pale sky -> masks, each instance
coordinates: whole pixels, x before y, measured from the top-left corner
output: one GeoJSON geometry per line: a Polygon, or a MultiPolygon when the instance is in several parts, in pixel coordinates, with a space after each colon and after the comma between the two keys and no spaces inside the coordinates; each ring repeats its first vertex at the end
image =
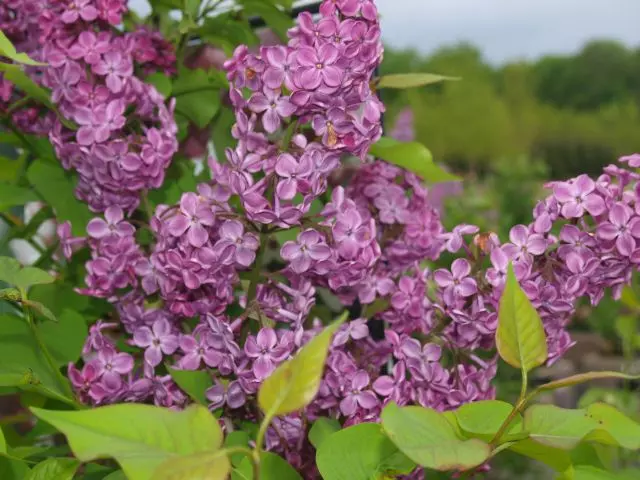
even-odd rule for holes
{"type": "MultiPolygon", "coordinates": [[[[574,53],[587,41],[596,38],[607,38],[616,39],[630,46],[640,46],[640,0],[376,0],[382,16],[383,38],[388,45],[396,47],[410,47],[429,52],[441,46],[467,41],[479,46],[487,59],[494,63],[501,63],[508,60],[537,57],[548,53],[574,53]]],[[[146,9],[146,0],[130,0],[130,5],[137,9],[146,9]]]]}

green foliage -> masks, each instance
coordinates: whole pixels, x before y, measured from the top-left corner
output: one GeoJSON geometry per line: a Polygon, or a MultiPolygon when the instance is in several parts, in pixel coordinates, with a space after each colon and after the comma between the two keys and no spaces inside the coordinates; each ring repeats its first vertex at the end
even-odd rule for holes
{"type": "Polygon", "coordinates": [[[461,79],[457,77],[451,77],[428,73],[411,73],[407,74],[393,74],[381,76],[377,83],[377,88],[393,88],[397,89],[414,88],[444,81],[455,81],[461,79]]]}
{"type": "MultiPolygon", "coordinates": [[[[300,475],[288,462],[278,455],[268,452],[261,452],[260,457],[260,471],[259,480],[303,480],[300,475]]],[[[248,457],[244,457],[237,469],[232,470],[231,480],[254,480],[252,463],[248,457]]]]}
{"type": "Polygon", "coordinates": [[[508,269],[505,288],[500,300],[499,315],[499,321],[496,336],[496,343],[499,354],[507,363],[516,368],[520,368],[526,372],[544,363],[547,358],[547,350],[545,334],[539,315],[518,283],[513,270],[511,263],[508,269]]]}
{"type": "Polygon", "coordinates": [[[33,285],[52,283],[54,279],[50,274],[40,269],[33,267],[22,267],[18,261],[9,257],[0,257],[0,281],[3,281],[24,291],[33,285]]]}
{"type": "Polygon", "coordinates": [[[120,465],[130,480],[199,478],[194,475],[207,469],[224,472],[222,476],[212,476],[213,479],[223,479],[229,464],[225,455],[216,455],[216,451],[222,444],[222,432],[215,418],[204,407],[193,405],[180,412],[138,404],[124,404],[74,412],[52,411],[32,408],[33,413],[65,434],[75,457],[84,462],[102,458],[114,458],[120,465]],[[175,477],[167,476],[170,471],[175,477]]]}
{"type": "Polygon", "coordinates": [[[348,312],[345,312],[341,317],[305,345],[294,358],[283,363],[263,382],[258,394],[258,400],[260,407],[266,414],[268,418],[278,415],[282,415],[296,411],[307,405],[315,396],[319,388],[329,347],[334,333],[347,318],[348,312]]]}
{"type": "Polygon", "coordinates": [[[273,4],[263,0],[238,0],[244,8],[245,13],[250,16],[253,15],[261,17],[265,22],[278,36],[284,42],[288,42],[287,31],[294,25],[292,17],[279,9],[273,4]]]}
{"type": "Polygon", "coordinates": [[[55,111],[55,109],[49,98],[49,93],[33,81],[18,65],[12,64],[8,64],[0,62],[0,73],[2,73],[5,79],[11,82],[28,96],[55,111]]]}
{"type": "MultiPolygon", "coordinates": [[[[465,434],[482,439],[486,441],[490,441],[503,423],[507,420],[514,407],[508,403],[497,400],[486,400],[465,404],[453,412],[459,427],[465,434]]],[[[507,435],[506,439],[517,437],[522,431],[522,417],[518,413],[511,424],[508,432],[511,436],[507,435]]]]}
{"type": "Polygon", "coordinates": [[[565,409],[551,405],[534,405],[525,412],[524,421],[524,427],[529,433],[532,440],[553,447],[563,449],[572,449],[582,441],[588,441],[612,445],[634,450],[640,449],[640,426],[608,404],[596,403],[584,409],[573,410],[565,409]]]}
{"type": "Polygon", "coordinates": [[[200,128],[206,127],[217,113],[221,104],[220,89],[226,86],[226,80],[219,73],[211,72],[207,72],[201,69],[193,69],[181,68],[178,77],[173,83],[172,93],[176,98],[176,112],[186,117],[200,128]]]}
{"type": "Polygon", "coordinates": [[[466,470],[481,464],[489,458],[491,450],[488,444],[476,439],[467,440],[459,437],[455,429],[443,415],[432,409],[420,407],[400,407],[392,403],[385,407],[381,415],[382,425],[384,430],[401,451],[418,464],[436,470],[466,470]]]}
{"type": "Polygon", "coordinates": [[[27,55],[23,53],[18,53],[14,46],[4,33],[0,29],[0,55],[6,57],[15,62],[35,66],[41,66],[46,64],[35,61],[27,55]]]}
{"type": "Polygon", "coordinates": [[[171,376],[178,386],[194,400],[200,404],[206,407],[208,403],[205,393],[208,388],[212,386],[212,381],[211,377],[206,371],[200,370],[194,371],[173,369],[167,366],[167,369],[171,376]]]}
{"type": "Polygon", "coordinates": [[[29,202],[38,201],[39,199],[35,192],[30,189],[9,184],[10,183],[0,182],[0,211],[5,211],[12,207],[22,205],[29,202]]]}
{"type": "Polygon", "coordinates": [[[72,480],[73,477],[80,464],[77,460],[69,458],[49,458],[33,467],[33,468],[25,480],[72,480]]]}
{"type": "Polygon", "coordinates": [[[405,456],[391,440],[384,433],[379,424],[363,423],[335,432],[324,440],[317,451],[316,460],[317,466],[324,480],[369,480],[399,473],[408,473],[415,467],[415,463],[405,456]]]}
{"type": "Polygon", "coordinates": [[[76,198],[74,194],[74,186],[70,176],[66,173],[59,164],[49,163],[38,159],[30,167],[27,172],[27,177],[29,181],[44,200],[55,209],[57,218],[61,221],[70,221],[73,235],[82,236],[86,235],[85,228],[92,216],[87,206],[76,198]]]}
{"type": "Polygon", "coordinates": [[[309,439],[312,445],[318,450],[323,442],[332,434],[340,430],[341,426],[337,420],[330,418],[321,417],[314,422],[309,432],[309,439]]]}
{"type": "Polygon", "coordinates": [[[424,145],[416,142],[400,142],[388,137],[382,137],[377,143],[371,146],[369,153],[378,158],[385,160],[415,173],[428,183],[433,183],[446,182],[460,180],[458,177],[445,171],[434,163],[431,153],[424,145]]]}

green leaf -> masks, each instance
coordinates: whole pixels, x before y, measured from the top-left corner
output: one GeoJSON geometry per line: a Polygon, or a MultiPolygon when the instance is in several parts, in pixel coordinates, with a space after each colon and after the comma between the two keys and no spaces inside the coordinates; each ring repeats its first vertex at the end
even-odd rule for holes
{"type": "MultiPolygon", "coordinates": [[[[270,452],[261,452],[260,459],[260,480],[303,480],[300,475],[288,462],[278,455],[270,452]]],[[[254,480],[252,462],[245,456],[237,469],[233,470],[231,480],[254,480]]]]}
{"type": "Polygon", "coordinates": [[[261,409],[270,417],[287,414],[299,410],[309,404],[317,394],[320,384],[329,347],[334,333],[347,318],[349,312],[345,311],[341,317],[308,342],[297,354],[294,358],[283,363],[262,383],[258,395],[258,401],[261,409]]]}
{"type": "Polygon", "coordinates": [[[374,156],[403,168],[419,175],[425,182],[434,183],[457,181],[461,180],[460,178],[447,172],[433,162],[433,158],[431,152],[423,145],[417,142],[400,142],[394,139],[387,137],[382,137],[370,148],[369,153],[374,156]]]}
{"type": "MultiPolygon", "coordinates": [[[[222,432],[217,421],[206,408],[195,404],[180,412],[156,407],[138,404],[122,404],[74,412],[54,411],[32,408],[33,413],[65,434],[75,457],[83,462],[105,458],[114,458],[120,465],[130,480],[148,480],[160,478],[156,469],[167,460],[174,460],[194,454],[208,455],[216,451],[222,443],[222,432]]],[[[211,468],[220,468],[224,461],[214,461],[207,459],[211,468]]],[[[166,467],[178,472],[182,464],[178,461],[166,467]]]]}
{"type": "Polygon", "coordinates": [[[12,43],[0,29],[0,55],[7,57],[15,62],[33,66],[43,66],[47,64],[38,62],[30,58],[27,54],[23,53],[18,53],[12,43]]]}
{"type": "Polygon", "coordinates": [[[25,463],[21,461],[0,456],[0,479],[5,480],[24,480],[28,475],[30,471],[29,467],[25,463]]]}
{"type": "MultiPolygon", "coordinates": [[[[225,437],[224,446],[226,448],[236,446],[240,446],[249,448],[250,437],[245,431],[237,430],[230,433],[225,437]]],[[[230,455],[230,459],[233,466],[236,467],[241,463],[245,456],[243,453],[235,453],[230,455]]]]}
{"type": "Polygon", "coordinates": [[[22,69],[19,65],[9,64],[0,62],[0,70],[3,74],[5,79],[11,82],[28,96],[48,107],[53,110],[55,110],[55,108],[51,102],[49,93],[33,81],[22,69]]]}
{"type": "Polygon", "coordinates": [[[60,366],[64,366],[71,362],[76,362],[80,357],[84,343],[88,335],[88,328],[86,323],[82,316],[74,311],[66,309],[60,315],[57,323],[44,323],[38,326],[41,333],[53,358],[60,366]]]}
{"type": "Polygon", "coordinates": [[[514,444],[509,447],[510,450],[526,457],[531,458],[551,467],[558,472],[562,472],[571,466],[572,462],[570,455],[567,451],[541,444],[530,439],[525,439],[514,444]]]}
{"type": "Polygon", "coordinates": [[[540,317],[524,292],[519,285],[514,273],[512,263],[508,268],[505,288],[500,299],[498,328],[496,334],[496,343],[499,354],[508,364],[516,368],[520,368],[526,372],[544,363],[548,355],[544,329],[540,317]]]}
{"type": "MultiPolygon", "coordinates": [[[[229,457],[222,451],[211,451],[196,453],[170,458],[157,467],[152,477],[138,477],[141,478],[153,478],[153,480],[227,480],[230,467],[229,457]]],[[[135,477],[131,480],[137,480],[135,477]]]]}
{"type": "Polygon", "coordinates": [[[22,303],[29,307],[32,311],[37,313],[46,319],[54,322],[58,322],[57,318],[50,309],[45,306],[39,302],[28,300],[22,300],[22,303]]]}
{"type": "Polygon", "coordinates": [[[150,75],[146,77],[144,81],[149,84],[153,85],[160,94],[167,98],[171,95],[172,89],[172,83],[170,77],[162,73],[157,72],[150,75]]]}
{"type": "Polygon", "coordinates": [[[335,432],[323,441],[316,455],[317,466],[324,480],[368,480],[382,478],[384,474],[390,473],[399,474],[407,474],[415,468],[415,463],[405,456],[384,433],[380,425],[371,423],[363,423],[335,432]]]}
{"type": "Polygon", "coordinates": [[[583,465],[572,467],[561,476],[560,475],[559,480],[621,480],[621,477],[611,472],[591,466],[583,465]]]}
{"type": "MultiPolygon", "coordinates": [[[[12,199],[12,196],[4,192],[4,189],[9,185],[16,181],[20,172],[23,168],[26,160],[26,155],[22,155],[18,158],[15,159],[0,155],[0,179],[1,183],[0,190],[0,209],[4,203],[4,199],[9,198],[11,203],[17,201],[12,199]]],[[[1,137],[0,139],[0,144],[5,143],[1,137]]],[[[17,146],[22,146],[19,142],[17,146]]],[[[20,205],[22,203],[16,203],[16,205],[20,205]]]]}
{"type": "Polygon", "coordinates": [[[41,196],[55,210],[58,221],[70,221],[72,226],[72,233],[76,236],[86,236],[86,225],[93,216],[86,205],[74,196],[74,185],[61,166],[36,160],[27,171],[27,178],[41,196]]]}
{"type": "Polygon", "coordinates": [[[206,407],[209,403],[205,394],[206,390],[211,387],[213,382],[209,373],[204,370],[195,371],[179,370],[174,369],[167,366],[167,369],[175,383],[194,400],[206,407]]]}
{"type": "Polygon", "coordinates": [[[382,425],[384,430],[403,453],[420,465],[429,468],[442,471],[453,470],[466,470],[481,464],[489,458],[491,451],[490,445],[477,439],[464,440],[459,438],[448,420],[436,411],[428,408],[414,406],[410,407],[398,407],[395,403],[391,403],[384,408],[381,415],[382,425]]]}
{"type": "MultiPolygon", "coordinates": [[[[486,400],[465,404],[453,412],[460,428],[465,432],[472,435],[477,436],[486,441],[490,441],[513,410],[513,406],[505,402],[497,400],[486,400]]],[[[509,442],[509,435],[517,434],[522,431],[522,417],[518,413],[512,422],[506,435],[501,438],[509,442]]]]}
{"type": "Polygon", "coordinates": [[[230,108],[224,107],[218,113],[214,121],[212,132],[212,139],[215,152],[216,158],[220,163],[226,162],[225,149],[228,147],[233,147],[236,141],[231,134],[231,128],[235,122],[235,117],[232,110],[230,108]]]}
{"type": "Polygon", "coordinates": [[[575,375],[543,384],[535,389],[538,391],[546,391],[578,385],[592,380],[609,379],[636,380],[640,379],[640,375],[636,376],[613,371],[601,371],[599,372],[589,372],[575,375]]]}
{"type": "Polygon", "coordinates": [[[263,0],[240,0],[240,3],[243,4],[245,12],[251,16],[253,15],[261,17],[270,28],[277,34],[279,38],[285,42],[288,41],[287,31],[294,25],[293,19],[289,14],[285,13],[272,4],[267,3],[263,0]]]}
{"type": "Polygon", "coordinates": [[[531,439],[542,444],[561,449],[572,449],[582,441],[588,441],[621,447],[634,450],[640,449],[640,425],[624,415],[609,405],[602,403],[596,403],[585,409],[565,409],[551,405],[534,405],[525,411],[524,422],[524,427],[529,433],[531,439]]]}
{"type": "Polygon", "coordinates": [[[0,182],[0,211],[5,211],[11,207],[24,205],[29,202],[39,201],[40,200],[36,193],[28,188],[20,187],[3,182],[0,182]]]}
{"type": "Polygon", "coordinates": [[[125,474],[122,470],[118,470],[106,476],[103,480],[128,480],[125,474]]]}
{"type": "Polygon", "coordinates": [[[341,429],[340,423],[335,419],[331,418],[321,417],[316,420],[309,432],[309,439],[312,445],[318,450],[323,442],[332,434],[341,429]]]}
{"type": "Polygon", "coordinates": [[[62,284],[58,282],[53,284],[37,285],[31,288],[29,292],[29,301],[38,302],[48,307],[55,316],[59,316],[67,309],[83,313],[89,310],[90,303],[90,299],[86,296],[78,294],[71,286],[65,283],[62,284]]]}
{"type": "MultiPolygon", "coordinates": [[[[237,45],[242,44],[252,46],[260,43],[259,39],[247,21],[237,19],[232,12],[211,17],[206,19],[203,26],[198,29],[197,34],[210,44],[221,47],[229,57],[237,45]]],[[[179,72],[178,79],[181,76],[179,72]]]]}
{"type": "Polygon", "coordinates": [[[25,480],[72,480],[73,477],[80,464],[77,460],[70,458],[49,458],[33,467],[33,468],[25,480]]]}
{"type": "Polygon", "coordinates": [[[20,263],[15,259],[10,257],[0,257],[0,280],[25,290],[33,285],[53,283],[54,279],[50,274],[40,269],[33,267],[22,267],[20,263]]]}
{"type": "Polygon", "coordinates": [[[219,109],[221,104],[220,97],[220,90],[226,83],[213,73],[209,73],[202,69],[194,69],[180,68],[178,76],[173,85],[173,94],[176,99],[176,111],[190,120],[200,128],[206,127],[213,118],[219,109]]]}
{"type": "MultiPolygon", "coordinates": [[[[64,396],[62,388],[58,383],[58,379],[51,370],[45,358],[33,337],[25,320],[12,315],[5,314],[0,316],[0,343],[2,347],[2,355],[0,355],[0,386],[17,386],[23,390],[34,391],[59,400],[72,402],[64,396]]],[[[44,337],[45,342],[49,343],[53,339],[44,337]]]]}
{"type": "Polygon", "coordinates": [[[403,89],[419,87],[444,81],[455,81],[460,80],[460,78],[428,73],[408,73],[404,74],[395,74],[385,75],[380,78],[377,83],[377,88],[384,88],[403,89]]]}
{"type": "Polygon", "coordinates": [[[0,427],[0,454],[3,453],[7,454],[7,446],[3,431],[2,430],[0,427]]]}

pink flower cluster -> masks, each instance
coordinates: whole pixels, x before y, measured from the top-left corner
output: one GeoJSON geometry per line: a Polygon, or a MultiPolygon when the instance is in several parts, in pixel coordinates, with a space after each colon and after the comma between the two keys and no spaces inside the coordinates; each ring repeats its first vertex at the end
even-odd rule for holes
{"type": "Polygon", "coordinates": [[[79,194],[104,215],[88,223],[88,239],[71,238],[68,224],[58,229],[67,256],[86,243],[91,251],[84,293],[112,301],[119,321],[94,325],[86,342],[83,367],[69,366],[69,375],[81,401],[94,405],[126,401],[148,402],[179,409],[190,401],[171,379],[165,367],[210,372],[211,384],[206,396],[231,424],[255,419],[255,396],[262,381],[320,330],[324,319],[347,306],[353,317],[334,337],[319,395],[304,412],[277,419],[267,433],[267,447],[283,454],[310,479],[315,473],[304,423],[324,415],[338,418],[345,424],[377,420],[385,403],[417,404],[443,410],[494,396],[496,311],[510,261],[522,286],[542,317],[548,338],[550,363],[573,344],[565,328],[582,296],[596,304],[610,287],[616,295],[640,263],[640,176],[633,169],[640,167],[640,155],[623,158],[630,168],[610,165],[596,181],[584,176],[549,185],[553,193],[535,207],[532,224],[513,226],[508,243],[469,224],[445,231],[430,193],[417,175],[367,156],[370,145],[380,137],[383,106],[369,85],[383,54],[376,8],[372,0],[324,0],[319,22],[302,13],[287,45],[262,47],[256,55],[239,46],[225,65],[236,122],[231,130],[237,146],[226,151],[226,159],[209,159],[213,180],[183,194],[177,205],[159,205],[146,227],[154,234],[150,245],[138,244],[133,214],[140,191],[162,185],[164,170],[176,148],[173,118],[156,91],[133,75],[136,68],[172,71],[162,39],[145,29],[121,36],[108,28],[123,12],[119,1],[49,1],[41,20],[43,56],[52,66],[43,74],[63,115],[79,124],[77,132],[52,118],[50,136],[64,165],[80,173],[79,194]],[[342,186],[346,163],[360,159],[360,164],[342,186]],[[118,336],[128,344],[126,354],[115,347],[118,336]],[[371,333],[383,324],[382,339],[371,333]],[[440,268],[451,255],[455,258],[448,268],[440,268]]]}
{"type": "Polygon", "coordinates": [[[141,81],[135,69],[143,74],[159,71],[169,74],[175,70],[173,48],[156,33],[142,28],[132,33],[120,34],[113,28],[121,23],[126,8],[124,0],[41,0],[9,2],[6,16],[13,19],[14,30],[29,33],[31,41],[24,40],[31,48],[26,51],[49,66],[34,70],[34,78],[50,89],[52,99],[61,115],[66,118],[65,124],[51,111],[40,118],[40,109],[30,107],[14,114],[14,123],[36,133],[47,133],[63,166],[76,171],[79,177],[76,193],[96,212],[103,212],[107,207],[117,205],[127,211],[133,211],[139,202],[140,193],[145,190],[160,187],[164,179],[164,173],[178,147],[172,108],[165,105],[163,97],[151,86],[141,81]],[[22,19],[26,6],[32,14],[31,24],[22,19]],[[78,128],[68,128],[74,122],[78,128]]]}

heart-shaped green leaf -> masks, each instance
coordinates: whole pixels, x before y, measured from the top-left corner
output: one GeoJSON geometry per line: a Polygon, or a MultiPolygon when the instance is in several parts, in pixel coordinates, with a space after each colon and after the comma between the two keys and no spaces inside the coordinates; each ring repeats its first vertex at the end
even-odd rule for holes
{"type": "MultiPolygon", "coordinates": [[[[149,480],[159,478],[156,469],[169,460],[176,461],[166,468],[179,473],[186,464],[179,458],[195,454],[209,455],[217,450],[222,443],[222,432],[217,421],[205,407],[193,405],[179,412],[152,406],[136,404],[122,404],[75,412],[61,411],[54,411],[32,408],[33,413],[65,434],[75,457],[84,462],[101,458],[114,458],[120,465],[130,480],[149,480]]],[[[221,469],[226,460],[220,460],[198,457],[199,461],[208,464],[211,469],[221,469]]],[[[175,479],[187,478],[179,476],[175,479]]]]}
{"type": "Polygon", "coordinates": [[[417,142],[400,142],[394,139],[387,137],[382,137],[370,148],[369,153],[374,156],[412,172],[417,174],[426,182],[431,183],[435,183],[455,181],[460,181],[460,178],[444,170],[433,162],[433,158],[431,152],[423,145],[417,142]]]}
{"type": "Polygon", "coordinates": [[[391,74],[382,76],[377,83],[377,88],[386,88],[403,89],[419,87],[435,83],[446,81],[456,81],[461,79],[458,77],[452,77],[429,73],[407,73],[405,74],[391,74]]]}
{"type": "Polygon", "coordinates": [[[334,333],[347,318],[349,312],[345,312],[341,317],[308,342],[297,354],[294,358],[283,363],[262,383],[258,395],[258,401],[261,409],[270,417],[287,414],[301,409],[310,403],[317,394],[321,380],[329,347],[334,333]]]}
{"type": "Polygon", "coordinates": [[[49,458],[33,467],[33,468],[25,480],[72,480],[73,477],[80,464],[77,460],[70,458],[49,458]]]}
{"type": "Polygon", "coordinates": [[[384,433],[379,424],[363,423],[335,432],[324,440],[317,451],[316,458],[317,466],[324,480],[369,480],[379,478],[385,478],[385,474],[407,474],[415,468],[415,463],[408,458],[398,448],[384,433]]]}
{"type": "Polygon", "coordinates": [[[547,349],[545,333],[540,317],[516,279],[511,263],[508,268],[505,288],[500,299],[499,310],[499,320],[496,335],[496,343],[499,354],[507,363],[516,368],[520,368],[527,372],[545,362],[547,358],[547,349]]]}
{"type": "MultiPolygon", "coordinates": [[[[485,440],[490,441],[511,413],[514,407],[508,403],[497,400],[485,400],[466,404],[454,411],[457,422],[460,428],[467,433],[485,440]]],[[[511,424],[507,433],[502,439],[509,441],[509,434],[516,434],[522,431],[522,417],[518,413],[511,424]]]]}
{"type": "Polygon", "coordinates": [[[466,440],[459,438],[449,421],[436,411],[428,408],[414,406],[408,407],[398,407],[394,402],[385,407],[381,415],[382,425],[385,431],[402,452],[421,466],[437,470],[466,470],[481,464],[489,458],[491,449],[487,443],[477,439],[466,440]]]}
{"type": "Polygon", "coordinates": [[[572,449],[582,441],[590,441],[635,450],[640,448],[640,425],[624,415],[609,405],[602,403],[596,403],[585,409],[566,409],[550,405],[534,405],[525,411],[524,422],[524,427],[529,433],[531,439],[542,444],[561,449],[572,449]]]}

